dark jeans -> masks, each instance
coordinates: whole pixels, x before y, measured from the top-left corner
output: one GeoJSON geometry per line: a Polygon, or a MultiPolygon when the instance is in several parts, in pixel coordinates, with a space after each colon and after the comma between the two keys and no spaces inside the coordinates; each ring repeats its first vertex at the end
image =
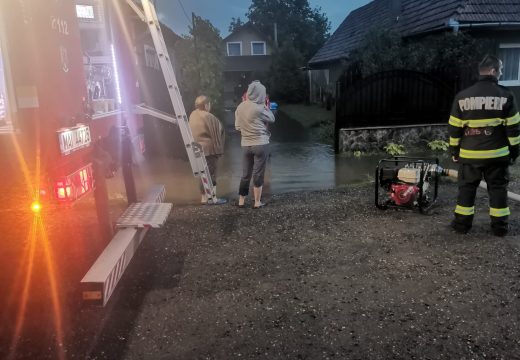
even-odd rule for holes
{"type": "Polygon", "coordinates": [[[268,143],[264,145],[248,146],[242,146],[242,151],[243,155],[242,159],[243,167],[243,174],[240,182],[239,195],[244,196],[248,196],[251,178],[253,178],[253,184],[255,187],[259,187],[263,186],[264,180],[264,176],[268,158],[269,156],[269,150],[268,143]]]}
{"type": "MultiPolygon", "coordinates": [[[[219,156],[220,155],[207,155],[209,156],[205,156],[206,161],[210,175],[213,186],[217,186],[216,180],[216,176],[217,164],[219,156]]],[[[201,194],[205,194],[204,188],[201,181],[200,186],[200,188],[201,194]]]]}

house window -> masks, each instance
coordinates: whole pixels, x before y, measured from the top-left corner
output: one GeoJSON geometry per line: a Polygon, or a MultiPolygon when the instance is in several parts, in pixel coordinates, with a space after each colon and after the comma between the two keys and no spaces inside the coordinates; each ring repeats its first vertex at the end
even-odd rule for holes
{"type": "Polygon", "coordinates": [[[520,86],[520,44],[501,44],[499,50],[498,54],[499,58],[503,61],[503,74],[500,83],[507,86],[520,86]]]}
{"type": "Polygon", "coordinates": [[[241,50],[242,45],[241,42],[228,42],[227,45],[227,52],[228,56],[241,56],[242,54],[242,48],[241,50]]]}
{"type": "Polygon", "coordinates": [[[266,55],[266,46],[265,42],[261,41],[255,41],[251,42],[251,54],[254,55],[266,55]]]}

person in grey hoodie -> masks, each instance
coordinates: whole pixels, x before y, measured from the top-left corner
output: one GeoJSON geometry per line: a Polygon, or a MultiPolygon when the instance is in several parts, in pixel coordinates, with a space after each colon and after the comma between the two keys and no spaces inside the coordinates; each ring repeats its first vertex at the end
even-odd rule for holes
{"type": "Polygon", "coordinates": [[[266,104],[266,88],[257,79],[248,85],[246,100],[241,103],[237,108],[235,112],[235,128],[241,132],[241,138],[243,173],[240,183],[239,192],[239,198],[238,207],[245,207],[245,200],[249,193],[249,189],[251,178],[253,179],[253,183],[254,201],[253,208],[257,209],[265,205],[261,201],[262,191],[265,171],[269,154],[269,143],[270,133],[268,130],[268,124],[276,122],[273,114],[266,104]]]}

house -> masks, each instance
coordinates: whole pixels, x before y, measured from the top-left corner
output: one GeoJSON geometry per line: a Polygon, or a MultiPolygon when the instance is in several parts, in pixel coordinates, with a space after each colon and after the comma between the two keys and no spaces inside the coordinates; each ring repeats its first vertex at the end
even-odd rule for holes
{"type": "Polygon", "coordinates": [[[475,37],[495,40],[496,52],[504,63],[504,74],[500,82],[512,89],[520,99],[520,2],[516,0],[504,0],[499,2],[491,0],[374,0],[368,4],[350,13],[320,50],[312,57],[308,64],[313,71],[327,73],[322,78],[327,79],[314,87],[330,89],[334,92],[334,86],[348,61],[349,53],[361,44],[365,35],[372,29],[376,27],[396,31],[402,38],[414,38],[441,32],[450,31],[457,32],[461,31],[468,32],[475,37]]]}
{"type": "Polygon", "coordinates": [[[225,38],[223,40],[225,54],[224,71],[224,101],[226,107],[232,107],[236,105],[247,86],[251,81],[257,79],[262,81],[266,76],[272,62],[272,57],[273,47],[269,41],[267,36],[255,28],[254,25],[249,22],[234,31],[225,38]]]}

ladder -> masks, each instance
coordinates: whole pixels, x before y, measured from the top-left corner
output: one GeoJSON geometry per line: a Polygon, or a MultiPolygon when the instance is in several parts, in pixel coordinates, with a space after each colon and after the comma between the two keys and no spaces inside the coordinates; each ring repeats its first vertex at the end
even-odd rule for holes
{"type": "Polygon", "coordinates": [[[160,28],[160,24],[154,7],[150,0],[141,0],[143,11],[137,7],[133,0],[125,0],[137,14],[141,20],[147,23],[160,64],[174,110],[175,116],[164,113],[144,105],[138,105],[133,108],[138,113],[152,115],[178,125],[185,146],[192,170],[194,176],[200,177],[209,204],[216,204],[220,203],[216,195],[202,147],[195,142],[188,121],[188,117],[186,113],[172,64],[170,60],[165,42],[160,28]]]}

